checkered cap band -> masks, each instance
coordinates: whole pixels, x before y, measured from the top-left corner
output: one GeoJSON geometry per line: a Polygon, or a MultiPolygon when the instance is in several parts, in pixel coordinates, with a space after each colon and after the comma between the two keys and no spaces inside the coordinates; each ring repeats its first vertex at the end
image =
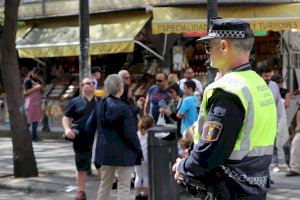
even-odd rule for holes
{"type": "Polygon", "coordinates": [[[208,36],[215,37],[226,38],[241,39],[246,38],[246,33],[245,31],[229,30],[210,30],[208,36]]]}

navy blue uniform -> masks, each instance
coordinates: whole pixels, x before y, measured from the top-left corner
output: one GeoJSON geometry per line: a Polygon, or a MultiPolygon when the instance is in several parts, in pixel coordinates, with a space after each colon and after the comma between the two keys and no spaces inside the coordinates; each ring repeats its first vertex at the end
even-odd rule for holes
{"type": "MultiPolygon", "coordinates": [[[[237,96],[220,89],[216,89],[208,101],[207,109],[208,113],[206,121],[215,122],[222,124],[223,128],[218,139],[212,142],[208,142],[200,138],[199,142],[194,148],[188,158],[181,162],[178,168],[179,173],[188,178],[200,180],[207,186],[208,190],[218,184],[223,183],[227,189],[231,199],[253,199],[257,200],[266,198],[266,188],[260,183],[268,182],[269,178],[268,171],[265,171],[266,167],[270,162],[271,156],[249,157],[244,158],[242,161],[232,161],[228,159],[232,152],[243,123],[245,112],[240,100],[237,96]]],[[[250,70],[251,66],[239,70],[250,70]]],[[[269,183],[267,183],[267,187],[269,187],[269,183]]]]}

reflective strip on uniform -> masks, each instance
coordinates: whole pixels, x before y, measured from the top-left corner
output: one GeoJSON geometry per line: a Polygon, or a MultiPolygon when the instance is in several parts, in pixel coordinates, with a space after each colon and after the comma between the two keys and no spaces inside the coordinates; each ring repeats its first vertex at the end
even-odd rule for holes
{"type": "MultiPolygon", "coordinates": [[[[243,138],[240,144],[240,149],[239,151],[248,153],[250,148],[250,134],[252,130],[253,126],[254,118],[254,107],[250,91],[249,90],[243,83],[235,79],[231,79],[228,83],[229,83],[232,85],[241,89],[244,97],[246,100],[248,104],[247,111],[246,109],[245,117],[249,117],[246,119],[245,118],[246,122],[245,129],[243,138]]],[[[232,155],[228,158],[231,160],[235,160],[236,156],[234,156],[231,154],[232,155]]],[[[246,153],[245,157],[247,155],[246,153]]],[[[241,160],[243,158],[242,156],[241,160]]]]}
{"type": "Polygon", "coordinates": [[[231,154],[229,160],[241,160],[246,157],[251,157],[267,155],[273,155],[273,145],[269,145],[271,146],[261,147],[255,147],[251,150],[250,151],[248,150],[242,151],[244,150],[234,150],[231,154]]]}

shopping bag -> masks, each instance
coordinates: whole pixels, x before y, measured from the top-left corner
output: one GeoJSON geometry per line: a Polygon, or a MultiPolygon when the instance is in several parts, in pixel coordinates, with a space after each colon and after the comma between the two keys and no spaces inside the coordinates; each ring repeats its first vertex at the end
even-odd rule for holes
{"type": "Polygon", "coordinates": [[[164,117],[164,114],[160,113],[157,121],[156,125],[162,126],[166,125],[166,121],[164,117]]]}

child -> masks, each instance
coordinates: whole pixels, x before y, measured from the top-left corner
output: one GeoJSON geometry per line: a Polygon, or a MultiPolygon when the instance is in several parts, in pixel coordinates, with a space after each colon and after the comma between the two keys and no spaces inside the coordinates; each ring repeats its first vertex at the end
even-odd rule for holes
{"type": "Polygon", "coordinates": [[[182,138],[178,140],[178,144],[182,150],[181,157],[184,158],[188,157],[189,154],[192,149],[193,149],[194,143],[193,138],[196,131],[197,133],[198,125],[197,127],[198,121],[196,121],[192,126],[188,127],[184,133],[182,138]]]}
{"type": "Polygon", "coordinates": [[[147,130],[155,125],[155,123],[152,117],[148,115],[145,115],[140,121],[138,125],[139,128],[138,135],[142,149],[143,153],[143,157],[144,159],[141,163],[141,165],[139,165],[135,166],[135,172],[136,176],[135,181],[135,189],[136,195],[135,199],[141,200],[146,199],[144,200],[148,199],[148,186],[149,188],[148,177],[149,173],[148,172],[148,160],[147,141],[148,135],[147,130]],[[142,197],[141,193],[142,185],[144,190],[142,197]]]}

